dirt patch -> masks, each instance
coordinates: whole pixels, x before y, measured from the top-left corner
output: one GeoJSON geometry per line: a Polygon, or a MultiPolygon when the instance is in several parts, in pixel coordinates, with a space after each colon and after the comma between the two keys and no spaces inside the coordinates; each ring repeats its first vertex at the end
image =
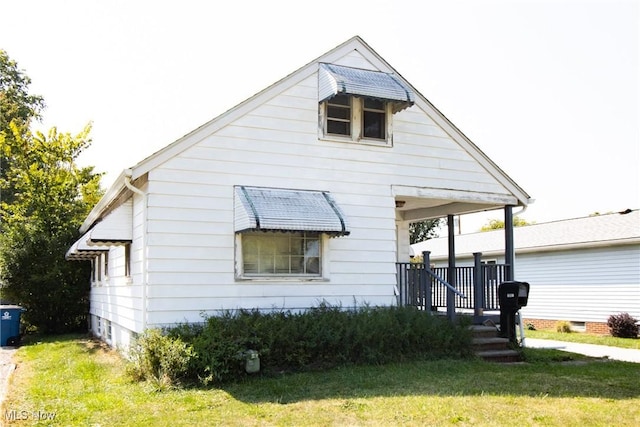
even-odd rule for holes
{"type": "Polygon", "coordinates": [[[5,401],[9,379],[15,369],[15,365],[13,362],[13,356],[16,350],[15,348],[11,347],[1,347],[0,350],[0,405],[5,401]]]}

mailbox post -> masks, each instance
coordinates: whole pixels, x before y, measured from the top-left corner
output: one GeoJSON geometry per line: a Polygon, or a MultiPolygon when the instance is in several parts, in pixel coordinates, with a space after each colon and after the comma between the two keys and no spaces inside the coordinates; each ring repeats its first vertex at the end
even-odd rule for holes
{"type": "Polygon", "coordinates": [[[526,282],[511,281],[501,283],[498,288],[500,311],[500,336],[509,339],[510,342],[517,343],[516,338],[516,327],[515,316],[519,309],[527,305],[530,285],[526,282]]]}

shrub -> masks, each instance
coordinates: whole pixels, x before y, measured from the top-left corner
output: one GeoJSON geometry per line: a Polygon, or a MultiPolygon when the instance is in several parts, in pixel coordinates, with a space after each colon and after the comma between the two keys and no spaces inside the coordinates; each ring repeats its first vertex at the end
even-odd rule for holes
{"type": "Polygon", "coordinates": [[[611,315],[608,319],[607,324],[610,329],[611,335],[615,337],[626,338],[638,338],[639,328],[637,324],[638,320],[634,318],[627,313],[621,313],[616,315],[611,315]]]}
{"type": "Polygon", "coordinates": [[[245,376],[245,355],[248,350],[258,351],[263,372],[274,373],[322,369],[348,364],[378,364],[397,361],[414,360],[442,357],[463,357],[471,355],[471,334],[464,319],[455,324],[442,317],[408,307],[364,307],[357,309],[348,309],[322,304],[304,312],[281,311],[265,313],[256,310],[229,312],[207,318],[204,325],[181,325],[169,331],[169,336],[179,337],[194,347],[194,357],[190,359],[188,373],[190,377],[204,384],[236,380],[245,376]]]}
{"type": "Polygon", "coordinates": [[[194,355],[192,347],[177,337],[172,337],[165,335],[158,329],[149,329],[143,333],[129,351],[130,362],[127,367],[127,371],[134,379],[150,381],[157,389],[164,389],[176,386],[187,372],[190,360],[194,355]]]}
{"type": "Polygon", "coordinates": [[[570,322],[566,321],[560,321],[556,322],[556,331],[559,333],[571,333],[572,331],[570,322]]]}

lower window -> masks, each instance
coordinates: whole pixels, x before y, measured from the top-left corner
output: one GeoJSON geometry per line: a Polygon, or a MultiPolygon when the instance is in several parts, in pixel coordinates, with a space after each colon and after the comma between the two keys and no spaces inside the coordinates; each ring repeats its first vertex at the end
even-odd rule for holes
{"type": "Polygon", "coordinates": [[[243,275],[248,276],[314,276],[321,276],[321,236],[317,233],[291,232],[248,232],[241,235],[243,275]]]}

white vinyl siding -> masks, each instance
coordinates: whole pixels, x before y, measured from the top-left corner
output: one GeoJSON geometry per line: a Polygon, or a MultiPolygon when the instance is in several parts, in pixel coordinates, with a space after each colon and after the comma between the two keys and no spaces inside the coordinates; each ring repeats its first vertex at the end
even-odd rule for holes
{"type": "MultiPolygon", "coordinates": [[[[357,304],[388,305],[394,303],[395,265],[397,258],[395,201],[390,187],[397,185],[504,194],[510,193],[427,115],[417,104],[393,116],[393,146],[360,145],[318,140],[317,75],[312,75],[262,104],[151,170],[148,174],[146,257],[148,289],[147,293],[148,327],[183,321],[202,321],[201,313],[213,313],[221,309],[253,308],[274,309],[299,309],[315,306],[323,301],[348,307],[357,304]],[[294,282],[273,280],[238,282],[236,276],[233,187],[237,185],[328,191],[343,211],[350,225],[350,236],[327,239],[323,254],[322,282],[304,281],[294,282]]],[[[134,285],[142,282],[139,250],[135,230],[132,250],[134,285]]],[[[338,62],[361,68],[365,61],[359,54],[350,54],[338,62]]],[[[141,225],[135,217],[142,208],[134,203],[134,227],[141,225]]],[[[135,285],[129,291],[137,298],[142,294],[135,285]]]]}
{"type": "Polygon", "coordinates": [[[142,237],[143,233],[142,214],[144,202],[142,197],[136,194],[132,196],[133,228],[132,232],[133,240],[130,246],[131,262],[130,276],[126,276],[125,259],[125,246],[111,246],[109,252],[109,267],[110,271],[109,286],[92,287],[90,294],[90,314],[102,320],[102,330],[104,334],[105,322],[109,321],[112,327],[113,337],[112,344],[117,345],[127,345],[131,331],[141,332],[143,323],[143,300],[142,248],[142,237]]]}
{"type": "Polygon", "coordinates": [[[606,322],[610,315],[626,312],[640,319],[640,250],[638,245],[518,255],[516,259],[516,278],[531,282],[531,293],[528,305],[523,311],[524,317],[589,322],[606,322]]]}
{"type": "MultiPolygon", "coordinates": [[[[581,322],[606,322],[610,315],[628,311],[635,318],[640,318],[640,253],[640,245],[622,245],[618,246],[526,253],[516,253],[515,266],[515,280],[530,282],[530,293],[527,306],[522,309],[523,318],[561,320],[581,322]]],[[[469,258],[456,260],[456,266],[473,266],[473,260],[469,258]]],[[[439,259],[435,262],[438,267],[445,267],[448,261],[439,259]]],[[[497,264],[504,264],[504,258],[497,258],[497,264]]]]}

